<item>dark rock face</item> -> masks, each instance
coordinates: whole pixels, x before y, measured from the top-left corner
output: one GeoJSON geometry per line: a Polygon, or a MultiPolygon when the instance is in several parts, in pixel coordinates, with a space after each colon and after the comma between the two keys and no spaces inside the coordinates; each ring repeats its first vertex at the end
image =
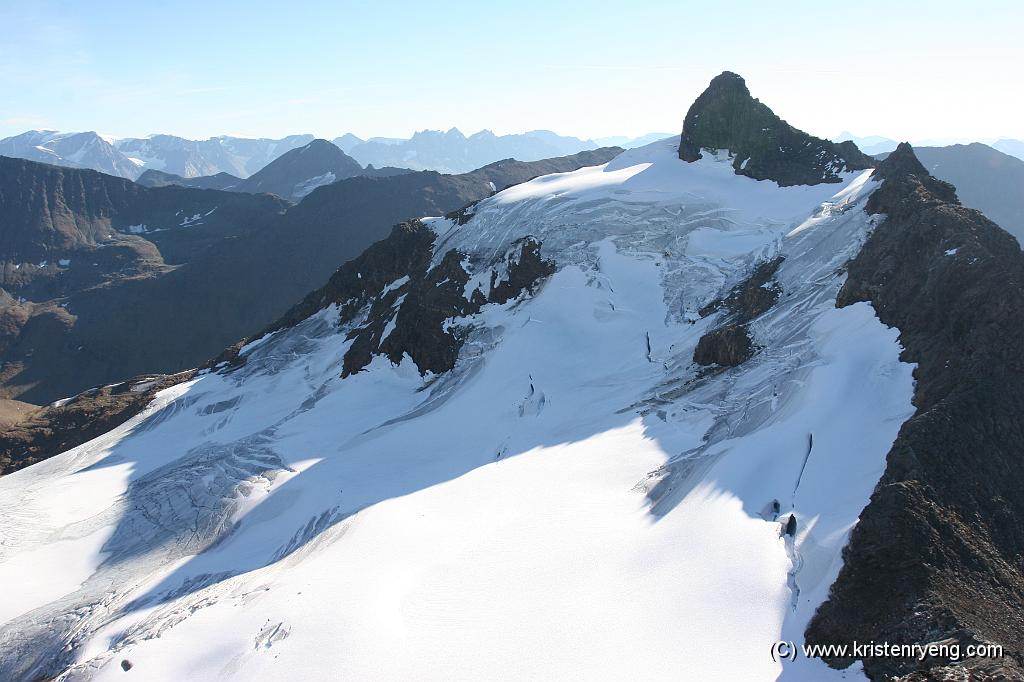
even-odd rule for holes
{"type": "Polygon", "coordinates": [[[724,324],[702,336],[695,349],[693,361],[703,366],[716,365],[723,367],[734,367],[751,358],[756,349],[751,338],[747,323],[768,310],[779,299],[782,289],[772,278],[784,259],[782,255],[757,265],[749,277],[735,287],[723,298],[713,301],[699,310],[699,316],[704,317],[722,309],[726,312],[724,324]]]}
{"type": "Polygon", "coordinates": [[[780,255],[771,260],[760,263],[746,280],[734,288],[725,298],[716,300],[700,309],[699,316],[704,317],[724,307],[733,316],[741,322],[748,322],[769,309],[778,299],[781,293],[781,286],[771,280],[785,258],[780,255]]]}
{"type": "Polygon", "coordinates": [[[545,279],[555,272],[556,267],[553,262],[544,260],[541,256],[541,244],[530,236],[518,240],[514,243],[505,263],[507,267],[507,279],[502,279],[497,271],[492,271],[490,282],[490,292],[486,297],[486,302],[502,304],[518,296],[524,291],[533,292],[537,283],[545,279]]]}
{"type": "MultiPolygon", "coordinates": [[[[900,328],[904,361],[916,363],[915,415],[904,424],[888,456],[887,467],[844,551],[844,565],[827,601],[819,608],[806,633],[807,642],[827,643],[857,641],[925,643],[948,639],[961,643],[994,642],[1006,648],[1003,660],[970,659],[960,662],[925,661],[920,672],[916,660],[865,659],[865,670],[873,680],[908,674],[910,679],[967,679],[965,667],[975,679],[1024,679],[1024,430],[1024,259],[1016,240],[978,212],[959,206],[953,186],[929,176],[908,145],[902,144],[876,171],[885,182],[869,197],[868,211],[887,215],[848,267],[849,277],[838,297],[837,306],[869,300],[883,323],[900,328]],[[1004,677],[986,677],[984,670],[1001,670],[1004,677]]],[[[829,660],[831,665],[846,666],[851,660],[829,660]]]]}
{"type": "Polygon", "coordinates": [[[501,260],[487,265],[491,270],[489,293],[474,288],[467,298],[465,290],[470,276],[464,265],[468,258],[456,250],[449,250],[434,267],[430,267],[436,234],[419,220],[396,225],[389,237],[373,245],[359,257],[343,265],[323,288],[311,294],[267,331],[289,327],[332,304],[340,304],[340,324],[352,323],[365,314],[365,318],[347,336],[353,341],[343,360],[343,377],[365,368],[376,355],[383,355],[398,364],[406,354],[414,361],[421,373],[442,373],[453,368],[465,339],[465,330],[445,327],[446,320],[472,315],[488,303],[503,304],[527,292],[532,293],[542,280],[554,272],[555,264],[541,259],[540,243],[529,237],[518,240],[501,260]]]}
{"type": "Polygon", "coordinates": [[[174,174],[152,169],[148,169],[137,179],[135,183],[148,187],[163,187],[173,185],[203,189],[229,190],[243,182],[242,178],[223,172],[212,175],[187,178],[174,174]]]}
{"type": "Polygon", "coordinates": [[[107,386],[85,392],[58,406],[47,406],[0,432],[0,475],[7,474],[48,458],[82,444],[115,428],[142,411],[159,391],[192,378],[194,370],[178,374],[140,377],[112,386],[107,386]]]}
{"type": "Polygon", "coordinates": [[[714,365],[725,367],[735,367],[748,359],[753,355],[754,349],[748,330],[744,325],[730,324],[709,332],[701,337],[696,347],[693,358],[696,363],[703,366],[714,365]]]}
{"type": "MultiPolygon", "coordinates": [[[[448,252],[438,265],[426,273],[415,273],[404,287],[404,300],[393,313],[381,310],[381,317],[375,318],[371,312],[369,328],[357,334],[357,342],[367,338],[381,338],[377,348],[379,353],[385,355],[393,362],[398,363],[406,353],[412,358],[421,372],[443,373],[454,367],[464,337],[460,331],[444,329],[444,320],[471,314],[479,310],[480,301],[467,301],[463,296],[463,289],[469,277],[462,265],[463,255],[453,250],[448,252]],[[390,321],[393,315],[395,325],[393,331],[385,338],[379,337],[377,329],[382,321],[390,321]]],[[[365,366],[361,356],[349,353],[345,358],[345,371],[351,373],[365,366]]]]}
{"type": "Polygon", "coordinates": [[[996,661],[980,661],[970,666],[969,674],[961,665],[942,665],[931,667],[924,671],[918,671],[899,678],[894,678],[893,682],[1019,682],[1024,679],[1011,662],[1008,666],[996,661]]]}
{"type": "Polygon", "coordinates": [[[742,77],[730,72],[724,72],[715,78],[689,109],[684,122],[679,151],[681,160],[692,162],[701,158],[701,149],[727,149],[734,157],[733,165],[736,173],[758,180],[775,180],[780,186],[807,185],[841,181],[840,172],[866,169],[874,165],[874,160],[860,152],[852,141],[839,144],[811,136],[792,127],[751,95],[742,77]]]}
{"type": "MultiPolygon", "coordinates": [[[[148,188],[124,179],[89,170],[65,168],[0,156],[0,261],[12,264],[46,262],[54,263],[78,248],[104,246],[112,238],[139,240],[152,233],[179,233],[213,224],[251,225],[262,219],[281,213],[290,204],[270,197],[256,197],[176,187],[148,188]]],[[[8,289],[17,282],[6,269],[0,284],[8,289]]]]}
{"type": "MultiPolygon", "coordinates": [[[[146,351],[140,348],[124,353],[105,347],[110,341],[131,346],[138,329],[130,308],[113,293],[125,286],[136,287],[171,274],[175,268],[203,254],[211,245],[260,228],[282,214],[288,203],[271,196],[254,196],[176,187],[150,188],[94,171],[59,167],[0,156],[0,292],[0,391],[0,395],[18,396],[32,402],[43,403],[149,369],[144,365],[133,371],[116,372],[117,365],[132,354],[160,354],[159,340],[146,351]],[[95,336],[80,334],[91,326],[97,331],[95,336]],[[90,307],[91,299],[101,303],[90,307]]],[[[158,296],[137,303],[159,312],[163,302],[158,296]]]]}

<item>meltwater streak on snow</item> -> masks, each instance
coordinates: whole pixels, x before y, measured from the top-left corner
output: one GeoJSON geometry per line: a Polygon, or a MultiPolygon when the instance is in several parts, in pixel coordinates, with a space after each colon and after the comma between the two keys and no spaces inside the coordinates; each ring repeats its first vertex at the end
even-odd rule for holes
{"type": "Polygon", "coordinates": [[[681,163],[670,141],[626,153],[607,166],[534,180],[479,203],[474,219],[460,227],[435,219],[441,252],[457,244],[480,274],[519,237],[533,233],[561,268],[532,300],[486,308],[469,322],[476,326],[455,370],[441,377],[420,377],[408,359],[397,367],[378,356],[364,372],[339,380],[346,343],[332,308],[246,348],[247,365],[164,391],[145,415],[68,453],[0,479],[0,514],[7,518],[0,550],[0,577],[9,585],[23,583],[26,556],[70,547],[88,557],[38,581],[0,629],[0,678],[63,674],[62,679],[123,679],[122,658],[141,679],[631,679],[826,679],[840,675],[816,662],[773,664],[768,649],[779,638],[798,640],[839,569],[841,547],[883,468],[885,454],[910,411],[911,367],[899,363],[896,332],[881,325],[866,304],[834,309],[841,268],[868,232],[865,175],[841,185],[787,188],[734,175],[722,158],[681,163]],[[742,278],[755,260],[781,253],[783,298],[753,326],[760,353],[736,369],[700,377],[690,361],[696,341],[718,318],[696,319],[695,310],[742,278]],[[783,538],[771,501],[780,501],[779,520],[797,514],[796,538],[783,538]],[[811,432],[815,443],[797,489],[796,483],[811,432]]]}

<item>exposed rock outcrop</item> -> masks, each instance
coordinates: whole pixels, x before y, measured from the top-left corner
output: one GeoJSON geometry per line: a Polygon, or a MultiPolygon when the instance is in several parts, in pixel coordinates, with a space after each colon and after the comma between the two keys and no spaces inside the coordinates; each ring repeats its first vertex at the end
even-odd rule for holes
{"type": "Polygon", "coordinates": [[[196,372],[188,371],[174,375],[143,376],[115,385],[92,389],[67,400],[37,409],[26,417],[0,431],[0,476],[43,460],[82,444],[115,428],[141,412],[159,391],[192,378],[196,372]]]}
{"type": "Polygon", "coordinates": [[[773,281],[774,275],[784,260],[784,256],[779,255],[771,260],[759,263],[749,277],[732,289],[728,295],[723,298],[713,301],[699,310],[699,316],[704,317],[723,308],[740,322],[748,322],[769,309],[778,299],[782,290],[778,283],[773,281]]]}
{"type": "Polygon", "coordinates": [[[724,323],[701,337],[695,349],[693,361],[703,366],[716,365],[723,367],[734,367],[749,359],[756,351],[748,326],[749,322],[768,310],[778,299],[783,289],[772,279],[785,258],[781,255],[769,261],[759,263],[745,280],[734,287],[725,297],[714,300],[697,311],[702,318],[724,309],[725,314],[724,323]]]}
{"type": "MultiPolygon", "coordinates": [[[[917,363],[914,402],[917,413],[904,424],[888,456],[887,467],[844,550],[844,565],[827,599],[809,625],[805,639],[816,644],[858,641],[921,643],[949,640],[959,643],[992,642],[1005,647],[1002,660],[969,659],[959,662],[882,658],[864,660],[865,671],[876,681],[906,674],[914,679],[1024,679],[1024,505],[1024,295],[1024,259],[1016,240],[978,212],[959,205],[953,186],[931,177],[904,143],[876,171],[883,184],[870,196],[867,211],[886,216],[848,267],[848,278],[837,299],[838,307],[869,300],[883,323],[899,328],[904,361],[917,363]],[[1001,670],[1002,677],[986,676],[989,669],[1001,670]]],[[[832,659],[831,665],[849,666],[851,659],[832,659]]]]}
{"type": "MultiPolygon", "coordinates": [[[[955,185],[958,198],[963,205],[982,211],[987,217],[1021,241],[1024,241],[1024,192],[1020,192],[1024,184],[1024,160],[1001,152],[987,145],[977,142],[964,145],[958,144],[941,147],[915,147],[914,152],[921,163],[934,176],[955,185]]],[[[879,154],[876,158],[883,159],[889,154],[879,154]]]]}
{"type": "Polygon", "coordinates": [[[451,249],[431,268],[435,234],[425,223],[415,220],[397,225],[388,238],[371,246],[364,254],[341,267],[323,288],[311,294],[267,331],[271,331],[293,325],[333,303],[340,306],[340,324],[357,323],[347,336],[353,341],[343,360],[343,377],[365,368],[375,355],[384,355],[397,364],[407,354],[422,372],[442,373],[453,368],[466,335],[466,329],[450,325],[448,321],[476,313],[487,303],[503,304],[527,292],[533,292],[541,281],[554,272],[556,266],[540,257],[540,243],[530,237],[518,240],[502,258],[485,266],[489,286],[466,291],[471,276],[466,268],[467,256],[451,249]]]}
{"type": "MultiPolygon", "coordinates": [[[[556,264],[542,259],[540,242],[528,237],[517,241],[503,257],[487,265],[489,285],[486,292],[477,287],[466,292],[471,273],[466,270],[468,258],[456,250],[450,250],[431,268],[431,262],[436,234],[418,219],[394,226],[390,236],[367,249],[362,255],[340,267],[324,287],[310,294],[263,333],[291,327],[333,303],[339,305],[339,321],[342,325],[356,323],[348,336],[353,342],[344,357],[342,375],[346,376],[362,370],[377,355],[384,355],[397,364],[407,354],[422,372],[442,373],[453,367],[465,338],[465,330],[446,324],[449,320],[475,314],[487,303],[505,303],[525,293],[533,293],[541,281],[554,272],[556,264]]],[[[243,340],[216,359],[216,363],[237,361],[243,340]]]]}
{"type": "Polygon", "coordinates": [[[840,182],[839,173],[873,167],[874,160],[860,152],[852,141],[838,144],[809,135],[792,127],[751,95],[740,75],[726,71],[714,78],[706,89],[691,106],[685,118],[679,150],[680,158],[691,163],[702,157],[701,149],[728,150],[732,156],[735,172],[759,180],[772,180],[783,186],[840,182]]]}
{"type": "Polygon", "coordinates": [[[735,367],[750,358],[754,351],[753,343],[745,326],[738,324],[730,324],[707,333],[700,338],[694,352],[694,361],[702,366],[706,366],[715,364],[724,367],[735,367]]]}

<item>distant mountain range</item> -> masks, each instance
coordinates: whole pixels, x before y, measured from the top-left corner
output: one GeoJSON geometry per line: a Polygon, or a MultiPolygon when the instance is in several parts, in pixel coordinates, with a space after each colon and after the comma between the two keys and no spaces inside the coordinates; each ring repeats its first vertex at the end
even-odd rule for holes
{"type": "Polygon", "coordinates": [[[187,177],[193,177],[226,173],[245,178],[255,173],[272,161],[288,151],[306,145],[315,138],[311,135],[303,134],[277,139],[262,138],[250,139],[227,136],[214,137],[204,141],[195,141],[169,135],[155,135],[148,138],[131,138],[115,141],[116,149],[142,168],[159,170],[187,177]]]}
{"type": "Polygon", "coordinates": [[[573,137],[563,137],[549,131],[533,131],[521,134],[499,136],[487,130],[466,136],[455,127],[445,131],[427,130],[415,133],[409,140],[368,140],[354,143],[354,136],[348,135],[337,139],[335,143],[363,165],[403,167],[418,170],[434,170],[445,173],[462,173],[501,159],[510,158],[527,161],[564,155],[597,148],[598,143],[573,137]]]}
{"type": "Polygon", "coordinates": [[[625,136],[614,136],[598,138],[592,140],[600,146],[617,146],[626,149],[630,149],[644,146],[653,142],[671,137],[675,137],[678,133],[651,133],[633,138],[625,136]]]}
{"type": "Polygon", "coordinates": [[[1015,157],[1024,161],[1024,141],[1012,139],[1001,139],[992,143],[990,146],[999,151],[1015,157]]]}
{"type": "MultiPolygon", "coordinates": [[[[915,149],[926,148],[932,148],[969,145],[979,142],[1008,155],[1024,160],[1024,141],[1004,138],[996,140],[988,139],[978,141],[966,139],[958,139],[946,138],[944,139],[922,139],[911,141],[915,149]]],[[[862,137],[856,136],[845,130],[835,138],[835,142],[852,141],[865,153],[873,156],[892,152],[898,146],[898,141],[885,137],[875,135],[862,137]]]]}
{"type": "MultiPolygon", "coordinates": [[[[309,135],[294,135],[279,139],[249,139],[225,136],[196,141],[168,135],[111,140],[94,132],[70,133],[37,130],[0,140],[0,155],[77,168],[89,168],[140,182],[149,187],[178,186],[252,193],[272,193],[297,202],[317,187],[358,175],[385,176],[417,169],[453,173],[464,172],[507,157],[527,161],[570,154],[602,145],[634,148],[672,135],[656,132],[632,139],[624,136],[587,140],[541,131],[499,136],[485,130],[467,137],[454,127],[447,131],[421,131],[409,139],[374,137],[365,140],[349,132],[329,142],[309,135]]],[[[937,177],[955,183],[965,205],[979,209],[1024,242],[1024,141],[1002,138],[985,145],[980,143],[944,145],[915,141],[922,163],[937,177]]],[[[895,148],[898,141],[878,135],[859,137],[844,131],[835,141],[853,141],[864,153],[881,158],[895,148]]]]}
{"type": "Polygon", "coordinates": [[[427,130],[416,133],[408,140],[389,138],[371,138],[365,141],[350,133],[335,139],[335,144],[362,164],[380,167],[387,166],[452,173],[462,173],[505,158],[529,161],[607,146],[616,146],[626,149],[644,145],[673,135],[672,133],[653,133],[636,138],[621,136],[588,140],[558,135],[548,130],[537,130],[519,134],[497,135],[486,129],[467,137],[455,127],[445,131],[427,130]]]}
{"type": "MultiPolygon", "coordinates": [[[[94,132],[64,133],[53,131],[30,131],[0,140],[0,155],[75,168],[88,168],[134,180],[148,171],[158,171],[148,176],[147,184],[167,182],[170,176],[178,176],[173,185],[192,178],[207,178],[190,186],[223,189],[224,183],[235,184],[230,178],[247,179],[287,152],[303,147],[316,138],[309,134],[293,135],[278,139],[266,138],[253,139],[230,136],[220,136],[198,141],[161,133],[145,138],[110,139],[94,132]]],[[[447,131],[424,130],[407,139],[382,137],[361,138],[351,133],[335,138],[333,143],[362,166],[389,167],[417,170],[432,170],[444,173],[462,173],[508,158],[530,162],[610,146],[631,149],[676,133],[653,133],[634,138],[619,136],[588,140],[537,130],[520,134],[500,135],[484,130],[467,137],[454,127],[447,131]]],[[[298,196],[291,192],[281,196],[298,196]]]]}
{"type": "Polygon", "coordinates": [[[845,131],[835,138],[835,142],[851,141],[855,143],[860,150],[869,155],[874,155],[892,152],[897,147],[898,142],[889,138],[878,136],[869,136],[861,137],[855,136],[851,133],[845,131]]]}
{"type": "Polygon", "coordinates": [[[242,178],[226,173],[188,178],[155,170],[147,170],[136,181],[148,187],[161,187],[170,185],[248,193],[252,194],[269,193],[294,201],[299,201],[317,188],[344,179],[357,176],[370,176],[379,177],[414,172],[408,169],[363,167],[334,144],[326,140],[316,139],[301,147],[288,151],[248,178],[242,178]]]}
{"type": "Polygon", "coordinates": [[[256,172],[286,152],[309,143],[315,138],[311,135],[294,135],[279,139],[252,139],[224,136],[198,141],[167,135],[157,135],[147,138],[108,139],[94,132],[64,133],[53,131],[31,131],[0,140],[0,155],[75,168],[87,168],[134,180],[149,168],[188,178],[226,173],[244,178],[256,172]]]}
{"type": "Polygon", "coordinates": [[[0,156],[26,159],[39,162],[75,168],[87,168],[130,179],[136,179],[143,171],[142,162],[134,162],[115,148],[110,142],[94,132],[68,133],[61,133],[54,131],[29,131],[22,134],[0,140],[0,156]]]}

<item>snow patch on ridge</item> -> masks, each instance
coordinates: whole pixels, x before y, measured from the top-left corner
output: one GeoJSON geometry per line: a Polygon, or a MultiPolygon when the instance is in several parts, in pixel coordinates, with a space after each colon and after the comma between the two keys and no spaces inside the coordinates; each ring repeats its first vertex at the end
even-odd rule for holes
{"type": "MultiPolygon", "coordinates": [[[[295,185],[292,192],[292,197],[297,199],[305,197],[318,187],[333,183],[338,179],[334,173],[330,171],[321,175],[310,178],[295,185]]],[[[303,153],[308,147],[308,146],[302,149],[303,153]]]]}

